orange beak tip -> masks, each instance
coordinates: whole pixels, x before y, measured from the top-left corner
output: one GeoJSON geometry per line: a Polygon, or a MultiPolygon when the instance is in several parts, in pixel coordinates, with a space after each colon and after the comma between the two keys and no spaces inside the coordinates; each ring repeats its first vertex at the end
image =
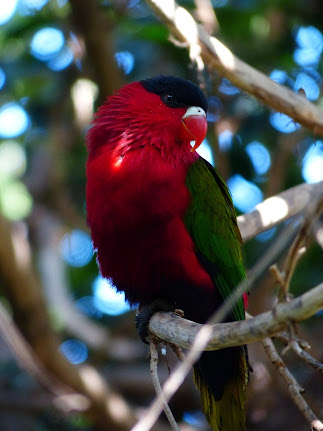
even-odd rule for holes
{"type": "Polygon", "coordinates": [[[194,152],[201,144],[196,142],[197,141],[193,141],[194,143],[195,144],[191,146],[190,152],[194,152]]]}
{"type": "Polygon", "coordinates": [[[199,116],[188,116],[182,121],[183,129],[184,136],[190,138],[190,141],[196,141],[190,150],[192,152],[196,150],[200,146],[204,139],[206,135],[207,127],[207,122],[205,117],[199,116]]]}

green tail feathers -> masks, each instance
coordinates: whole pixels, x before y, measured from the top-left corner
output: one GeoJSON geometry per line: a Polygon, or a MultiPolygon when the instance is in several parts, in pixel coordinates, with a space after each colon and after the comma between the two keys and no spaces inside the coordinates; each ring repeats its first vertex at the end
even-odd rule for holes
{"type": "Polygon", "coordinates": [[[207,420],[213,431],[245,431],[245,413],[246,391],[248,380],[248,366],[243,350],[239,360],[238,372],[225,386],[224,391],[220,399],[216,400],[213,395],[212,392],[203,379],[200,374],[197,367],[194,367],[194,381],[200,392],[202,407],[207,420]]]}

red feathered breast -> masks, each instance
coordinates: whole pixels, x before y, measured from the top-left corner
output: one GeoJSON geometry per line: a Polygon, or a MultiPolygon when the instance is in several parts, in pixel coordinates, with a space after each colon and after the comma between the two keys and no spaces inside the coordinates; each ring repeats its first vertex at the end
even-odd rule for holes
{"type": "MultiPolygon", "coordinates": [[[[87,165],[87,202],[88,222],[91,228],[94,245],[98,252],[98,259],[103,277],[111,278],[117,288],[124,291],[131,302],[147,303],[159,296],[161,290],[179,280],[209,289],[214,288],[211,279],[197,261],[194,251],[194,245],[183,223],[183,218],[190,201],[189,193],[185,181],[188,164],[180,161],[175,164],[163,159],[159,149],[150,144],[129,151],[123,156],[119,156],[115,149],[104,148],[94,156],[89,158],[87,165]]],[[[196,159],[196,155],[191,152],[192,161],[196,159]]]]}

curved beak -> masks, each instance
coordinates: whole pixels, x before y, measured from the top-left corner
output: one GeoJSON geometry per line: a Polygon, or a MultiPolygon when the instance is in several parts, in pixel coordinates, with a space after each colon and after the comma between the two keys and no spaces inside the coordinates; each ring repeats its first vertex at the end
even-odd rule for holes
{"type": "Polygon", "coordinates": [[[195,143],[191,150],[192,151],[196,150],[200,146],[204,139],[206,135],[207,130],[207,126],[206,113],[201,107],[193,106],[188,108],[186,112],[182,118],[182,138],[187,139],[191,141],[195,141],[195,143]]]}

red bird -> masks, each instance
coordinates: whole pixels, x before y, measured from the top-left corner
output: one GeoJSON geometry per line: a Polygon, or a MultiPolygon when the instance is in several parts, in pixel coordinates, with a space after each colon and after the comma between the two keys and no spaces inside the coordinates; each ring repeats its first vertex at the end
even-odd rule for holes
{"type": "MultiPolygon", "coordinates": [[[[142,312],[138,322],[139,333],[144,338],[147,334],[147,323],[154,310],[181,308],[189,319],[203,324],[245,276],[241,258],[240,236],[230,195],[226,186],[211,165],[194,151],[201,143],[206,135],[207,125],[206,119],[207,101],[200,89],[190,82],[170,76],[159,76],[126,85],[99,108],[87,137],[88,154],[87,171],[87,216],[102,275],[111,280],[119,291],[124,291],[127,299],[132,304],[140,304],[142,312]],[[195,140],[194,148],[189,144],[195,140]]],[[[214,431],[241,431],[245,429],[245,405],[248,370],[245,347],[235,347],[212,352],[204,352],[194,368],[195,382],[200,390],[203,409],[214,431]]],[[[242,298],[232,309],[226,320],[240,320],[245,318],[242,298]]]]}

